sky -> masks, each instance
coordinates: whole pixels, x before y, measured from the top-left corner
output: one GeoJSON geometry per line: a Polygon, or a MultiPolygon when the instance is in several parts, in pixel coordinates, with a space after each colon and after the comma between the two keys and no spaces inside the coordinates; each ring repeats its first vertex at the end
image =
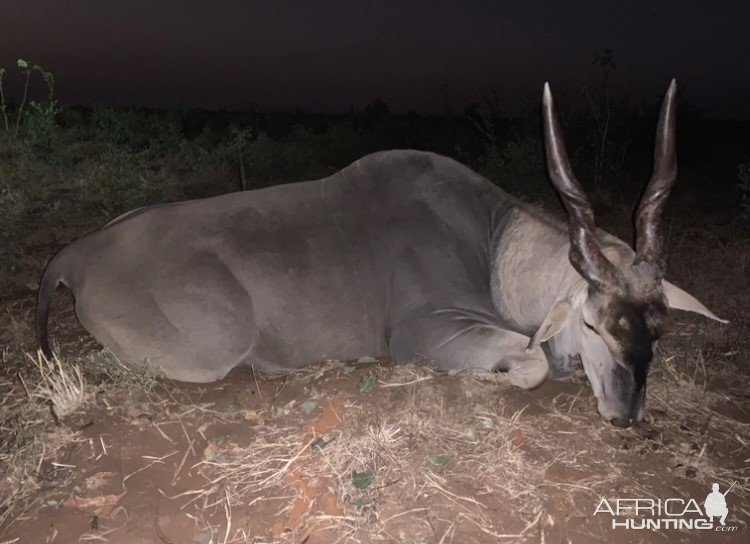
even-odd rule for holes
{"type": "MultiPolygon", "coordinates": [[[[682,95],[713,118],[750,118],[750,2],[713,0],[641,1],[637,0],[525,1],[512,2],[471,0],[460,2],[392,0],[367,1],[137,0],[0,0],[0,67],[12,68],[19,56],[39,64],[55,74],[57,94],[64,104],[100,103],[157,107],[243,110],[247,108],[345,112],[381,99],[397,112],[439,113],[447,107],[460,110],[473,101],[480,102],[494,88],[503,111],[512,114],[539,97],[545,80],[558,92],[573,97],[598,74],[592,63],[595,51],[612,47],[617,64],[612,76],[615,94],[637,101],[656,101],[666,89],[670,77],[677,76],[682,95]]],[[[6,91],[18,92],[18,74],[8,70],[6,91]]]]}

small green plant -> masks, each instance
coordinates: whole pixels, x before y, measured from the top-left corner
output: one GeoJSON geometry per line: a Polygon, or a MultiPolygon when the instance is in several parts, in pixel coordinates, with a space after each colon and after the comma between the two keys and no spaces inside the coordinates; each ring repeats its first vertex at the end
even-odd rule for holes
{"type": "Polygon", "coordinates": [[[58,102],[55,98],[54,85],[54,78],[53,74],[38,65],[34,65],[33,70],[37,71],[42,77],[45,83],[47,90],[47,95],[45,100],[39,101],[28,101],[29,110],[25,116],[26,132],[28,143],[37,148],[43,148],[47,149],[51,148],[56,141],[57,137],[57,129],[56,118],[60,110],[58,102]]]}
{"type": "Polygon", "coordinates": [[[5,68],[0,67],[0,113],[2,113],[4,124],[5,129],[6,133],[10,132],[10,127],[7,114],[7,107],[4,94],[3,83],[3,78],[6,72],[5,68]]]}
{"type": "Polygon", "coordinates": [[[59,111],[58,103],[54,95],[54,75],[37,64],[30,64],[26,59],[18,59],[16,65],[23,75],[24,79],[23,91],[20,102],[15,106],[15,122],[11,121],[13,114],[12,109],[6,98],[3,86],[3,78],[6,73],[5,68],[0,68],[0,112],[2,116],[5,132],[17,139],[24,120],[29,120],[29,131],[37,140],[41,140],[38,134],[45,134],[47,139],[53,130],[55,117],[59,111]],[[39,73],[45,83],[47,90],[47,98],[40,102],[28,100],[29,86],[33,72],[39,73]],[[28,111],[25,109],[28,104],[28,111]]]}
{"type": "Polygon", "coordinates": [[[28,90],[30,78],[32,71],[29,67],[28,62],[23,59],[17,59],[17,66],[25,75],[25,81],[24,85],[23,96],[19,105],[16,120],[14,132],[14,136],[18,138],[18,134],[21,118],[28,94],[28,90]]]}

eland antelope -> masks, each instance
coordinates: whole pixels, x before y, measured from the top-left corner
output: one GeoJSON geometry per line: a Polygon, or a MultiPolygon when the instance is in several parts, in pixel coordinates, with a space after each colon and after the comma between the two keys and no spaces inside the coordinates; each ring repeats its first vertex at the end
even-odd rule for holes
{"type": "Polygon", "coordinates": [[[675,149],[675,81],[664,99],[657,127],[654,171],[637,211],[637,249],[595,227],[593,208],[570,168],[548,84],[543,91],[543,113],[548,171],[568,214],[567,226],[517,200],[465,166],[433,153],[400,150],[370,154],[327,178],[179,203],[150,206],[133,211],[68,245],[51,260],[40,284],[36,329],[43,352],[50,354],[47,325],[51,297],[58,282],[67,285],[74,295],[76,315],[85,328],[123,362],[156,364],[169,378],[195,382],[216,381],[237,365],[247,364],[261,370],[283,370],[326,359],[389,355],[396,362],[422,361],[447,371],[504,372],[515,386],[534,388],[547,378],[550,367],[563,370],[570,356],[580,354],[602,416],[618,426],[629,426],[641,419],[654,342],[664,329],[672,309],[691,311],[721,321],[695,298],[665,280],[665,236],[661,225],[663,209],[677,173],[675,149]]]}

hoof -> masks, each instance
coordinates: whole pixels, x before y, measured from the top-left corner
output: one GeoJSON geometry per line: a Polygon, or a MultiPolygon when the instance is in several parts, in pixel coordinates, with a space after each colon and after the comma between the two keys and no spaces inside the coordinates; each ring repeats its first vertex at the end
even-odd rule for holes
{"type": "Polygon", "coordinates": [[[529,372],[525,371],[509,372],[510,382],[513,385],[526,390],[530,390],[539,386],[547,379],[548,373],[545,368],[544,372],[537,371],[529,372]]]}
{"type": "Polygon", "coordinates": [[[504,361],[497,366],[494,371],[504,373],[508,378],[511,384],[517,387],[527,390],[533,389],[541,385],[547,378],[549,374],[549,367],[546,360],[541,360],[534,358],[516,358],[504,361]]]}

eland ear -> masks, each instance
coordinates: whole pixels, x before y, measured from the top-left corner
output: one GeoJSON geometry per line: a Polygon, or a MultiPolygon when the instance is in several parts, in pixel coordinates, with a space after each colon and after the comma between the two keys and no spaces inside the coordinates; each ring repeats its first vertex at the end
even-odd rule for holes
{"type": "Polygon", "coordinates": [[[663,290],[670,308],[697,313],[716,321],[726,324],[730,322],[718,317],[709,310],[693,296],[667,281],[662,281],[663,290]]]}
{"type": "Polygon", "coordinates": [[[562,300],[555,303],[548,312],[539,328],[532,337],[526,349],[527,353],[535,349],[542,343],[550,339],[568,325],[573,311],[573,305],[567,300],[562,300]]]}

